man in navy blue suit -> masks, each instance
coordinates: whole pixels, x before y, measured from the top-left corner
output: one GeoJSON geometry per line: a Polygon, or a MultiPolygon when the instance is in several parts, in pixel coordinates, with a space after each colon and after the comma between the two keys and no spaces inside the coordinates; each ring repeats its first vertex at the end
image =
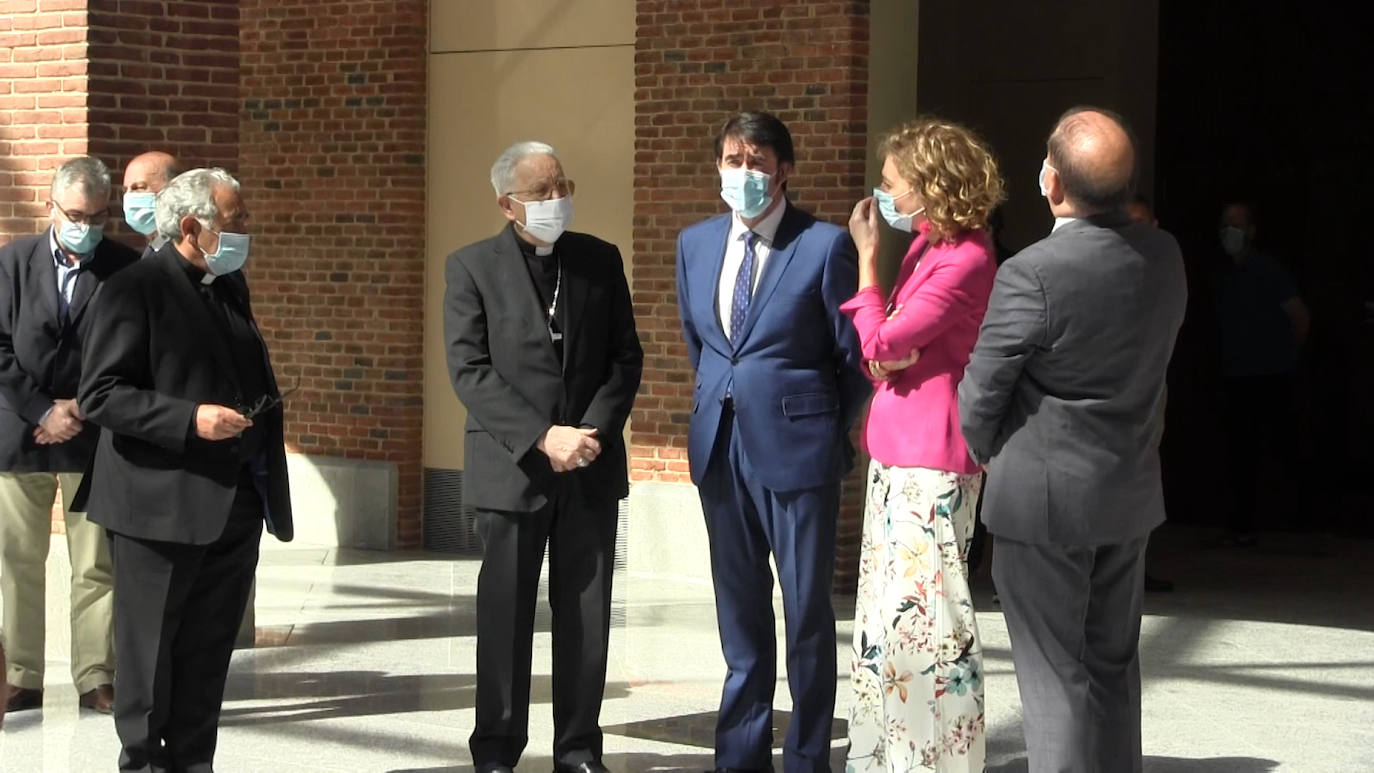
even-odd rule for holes
{"type": "Polygon", "coordinates": [[[848,433],[872,387],[859,370],[859,344],[853,326],[838,309],[857,289],[856,250],[846,230],[819,220],[786,201],[786,184],[794,166],[793,141],[784,123],[766,113],[741,113],[726,122],[714,142],[722,196],[732,211],[686,228],[679,237],[677,255],[679,306],[688,352],[697,377],[688,439],[690,470],[700,494],[708,532],[719,629],[727,671],[717,723],[715,753],[716,770],[771,770],[772,703],[776,674],[776,641],[769,553],[776,563],[785,609],[788,678],[794,708],[784,756],[786,771],[828,771],[830,731],[836,684],[835,620],[830,598],[841,479],[854,463],[848,433]]]}

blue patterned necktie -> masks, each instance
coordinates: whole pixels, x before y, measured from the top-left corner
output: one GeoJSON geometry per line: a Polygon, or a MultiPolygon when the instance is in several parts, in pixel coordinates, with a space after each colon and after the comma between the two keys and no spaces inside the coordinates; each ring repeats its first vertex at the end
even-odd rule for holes
{"type": "Polygon", "coordinates": [[[752,294],[755,259],[755,243],[758,235],[752,231],[747,231],[744,237],[744,257],[734,284],[730,322],[730,339],[733,344],[741,332],[748,314],[752,294]]]}

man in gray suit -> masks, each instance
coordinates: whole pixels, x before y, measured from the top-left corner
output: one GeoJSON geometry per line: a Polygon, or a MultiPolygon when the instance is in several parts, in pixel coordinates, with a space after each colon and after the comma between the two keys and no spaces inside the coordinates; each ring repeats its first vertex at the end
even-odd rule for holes
{"type": "Polygon", "coordinates": [[[1119,118],[1104,110],[1077,108],[1063,115],[1050,137],[1039,183],[1056,219],[1053,232],[1001,266],[985,320],[959,392],[962,429],[972,456],[990,469],[982,515],[996,540],[992,570],[1011,637],[1031,773],[1141,771],[1139,640],[1145,550],[1149,532],[1165,519],[1158,451],[1163,426],[1166,370],[1184,313],[1187,289],[1178,243],[1165,231],[1131,222],[1124,210],[1131,194],[1136,162],[1131,137],[1119,118]]]}

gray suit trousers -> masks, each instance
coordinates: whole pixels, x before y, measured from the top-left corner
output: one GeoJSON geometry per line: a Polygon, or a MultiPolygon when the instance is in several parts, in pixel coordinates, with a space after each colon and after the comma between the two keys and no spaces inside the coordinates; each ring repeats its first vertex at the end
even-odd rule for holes
{"type": "Polygon", "coordinates": [[[1142,769],[1141,728],[1141,691],[1138,646],[1142,609],[1146,536],[1121,544],[1088,547],[1023,543],[997,536],[993,556],[993,575],[1011,639],[1013,660],[1023,708],[1023,729],[1028,752],[1029,773],[1139,773],[1142,769]]]}

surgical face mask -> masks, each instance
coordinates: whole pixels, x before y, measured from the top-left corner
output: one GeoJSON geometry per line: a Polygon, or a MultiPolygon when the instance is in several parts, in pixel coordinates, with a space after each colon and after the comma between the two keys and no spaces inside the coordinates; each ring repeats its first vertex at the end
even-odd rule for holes
{"type": "Polygon", "coordinates": [[[221,276],[240,270],[247,261],[249,254],[250,239],[249,235],[230,232],[215,232],[211,229],[206,229],[218,234],[219,238],[219,244],[215,253],[204,253],[208,271],[212,275],[221,276]]]}
{"type": "Polygon", "coordinates": [[[91,253],[103,238],[103,226],[95,225],[81,224],[63,220],[58,229],[58,240],[65,249],[75,255],[86,255],[91,253]]]}
{"type": "Polygon", "coordinates": [[[721,197],[731,209],[742,218],[749,219],[757,217],[767,210],[772,203],[770,175],[759,171],[741,167],[721,169],[721,197]]]}
{"type": "Polygon", "coordinates": [[[912,193],[910,189],[904,193],[896,196],[875,187],[873,194],[878,204],[880,213],[889,226],[896,230],[910,233],[913,229],[914,218],[925,211],[924,206],[908,214],[899,213],[896,209],[895,201],[912,193]]]}
{"type": "Polygon", "coordinates": [[[1049,197],[1049,190],[1046,183],[1046,176],[1048,171],[1058,171],[1048,164],[1047,159],[1044,159],[1038,177],[1038,184],[1040,193],[1042,197],[1049,197]]]}
{"type": "Polygon", "coordinates": [[[573,207],[571,195],[558,198],[540,201],[523,202],[511,196],[512,200],[522,204],[525,210],[525,221],[521,226],[527,233],[545,243],[552,244],[563,234],[572,221],[573,215],[573,207]]]}
{"type": "Polygon", "coordinates": [[[1246,239],[1245,231],[1240,228],[1232,226],[1227,226],[1222,228],[1219,235],[1222,247],[1227,254],[1232,257],[1239,257],[1244,251],[1246,239]]]}
{"type": "Polygon", "coordinates": [[[155,202],[156,194],[148,191],[126,192],[123,198],[124,219],[127,225],[139,233],[150,237],[156,232],[155,211],[155,202]]]}

